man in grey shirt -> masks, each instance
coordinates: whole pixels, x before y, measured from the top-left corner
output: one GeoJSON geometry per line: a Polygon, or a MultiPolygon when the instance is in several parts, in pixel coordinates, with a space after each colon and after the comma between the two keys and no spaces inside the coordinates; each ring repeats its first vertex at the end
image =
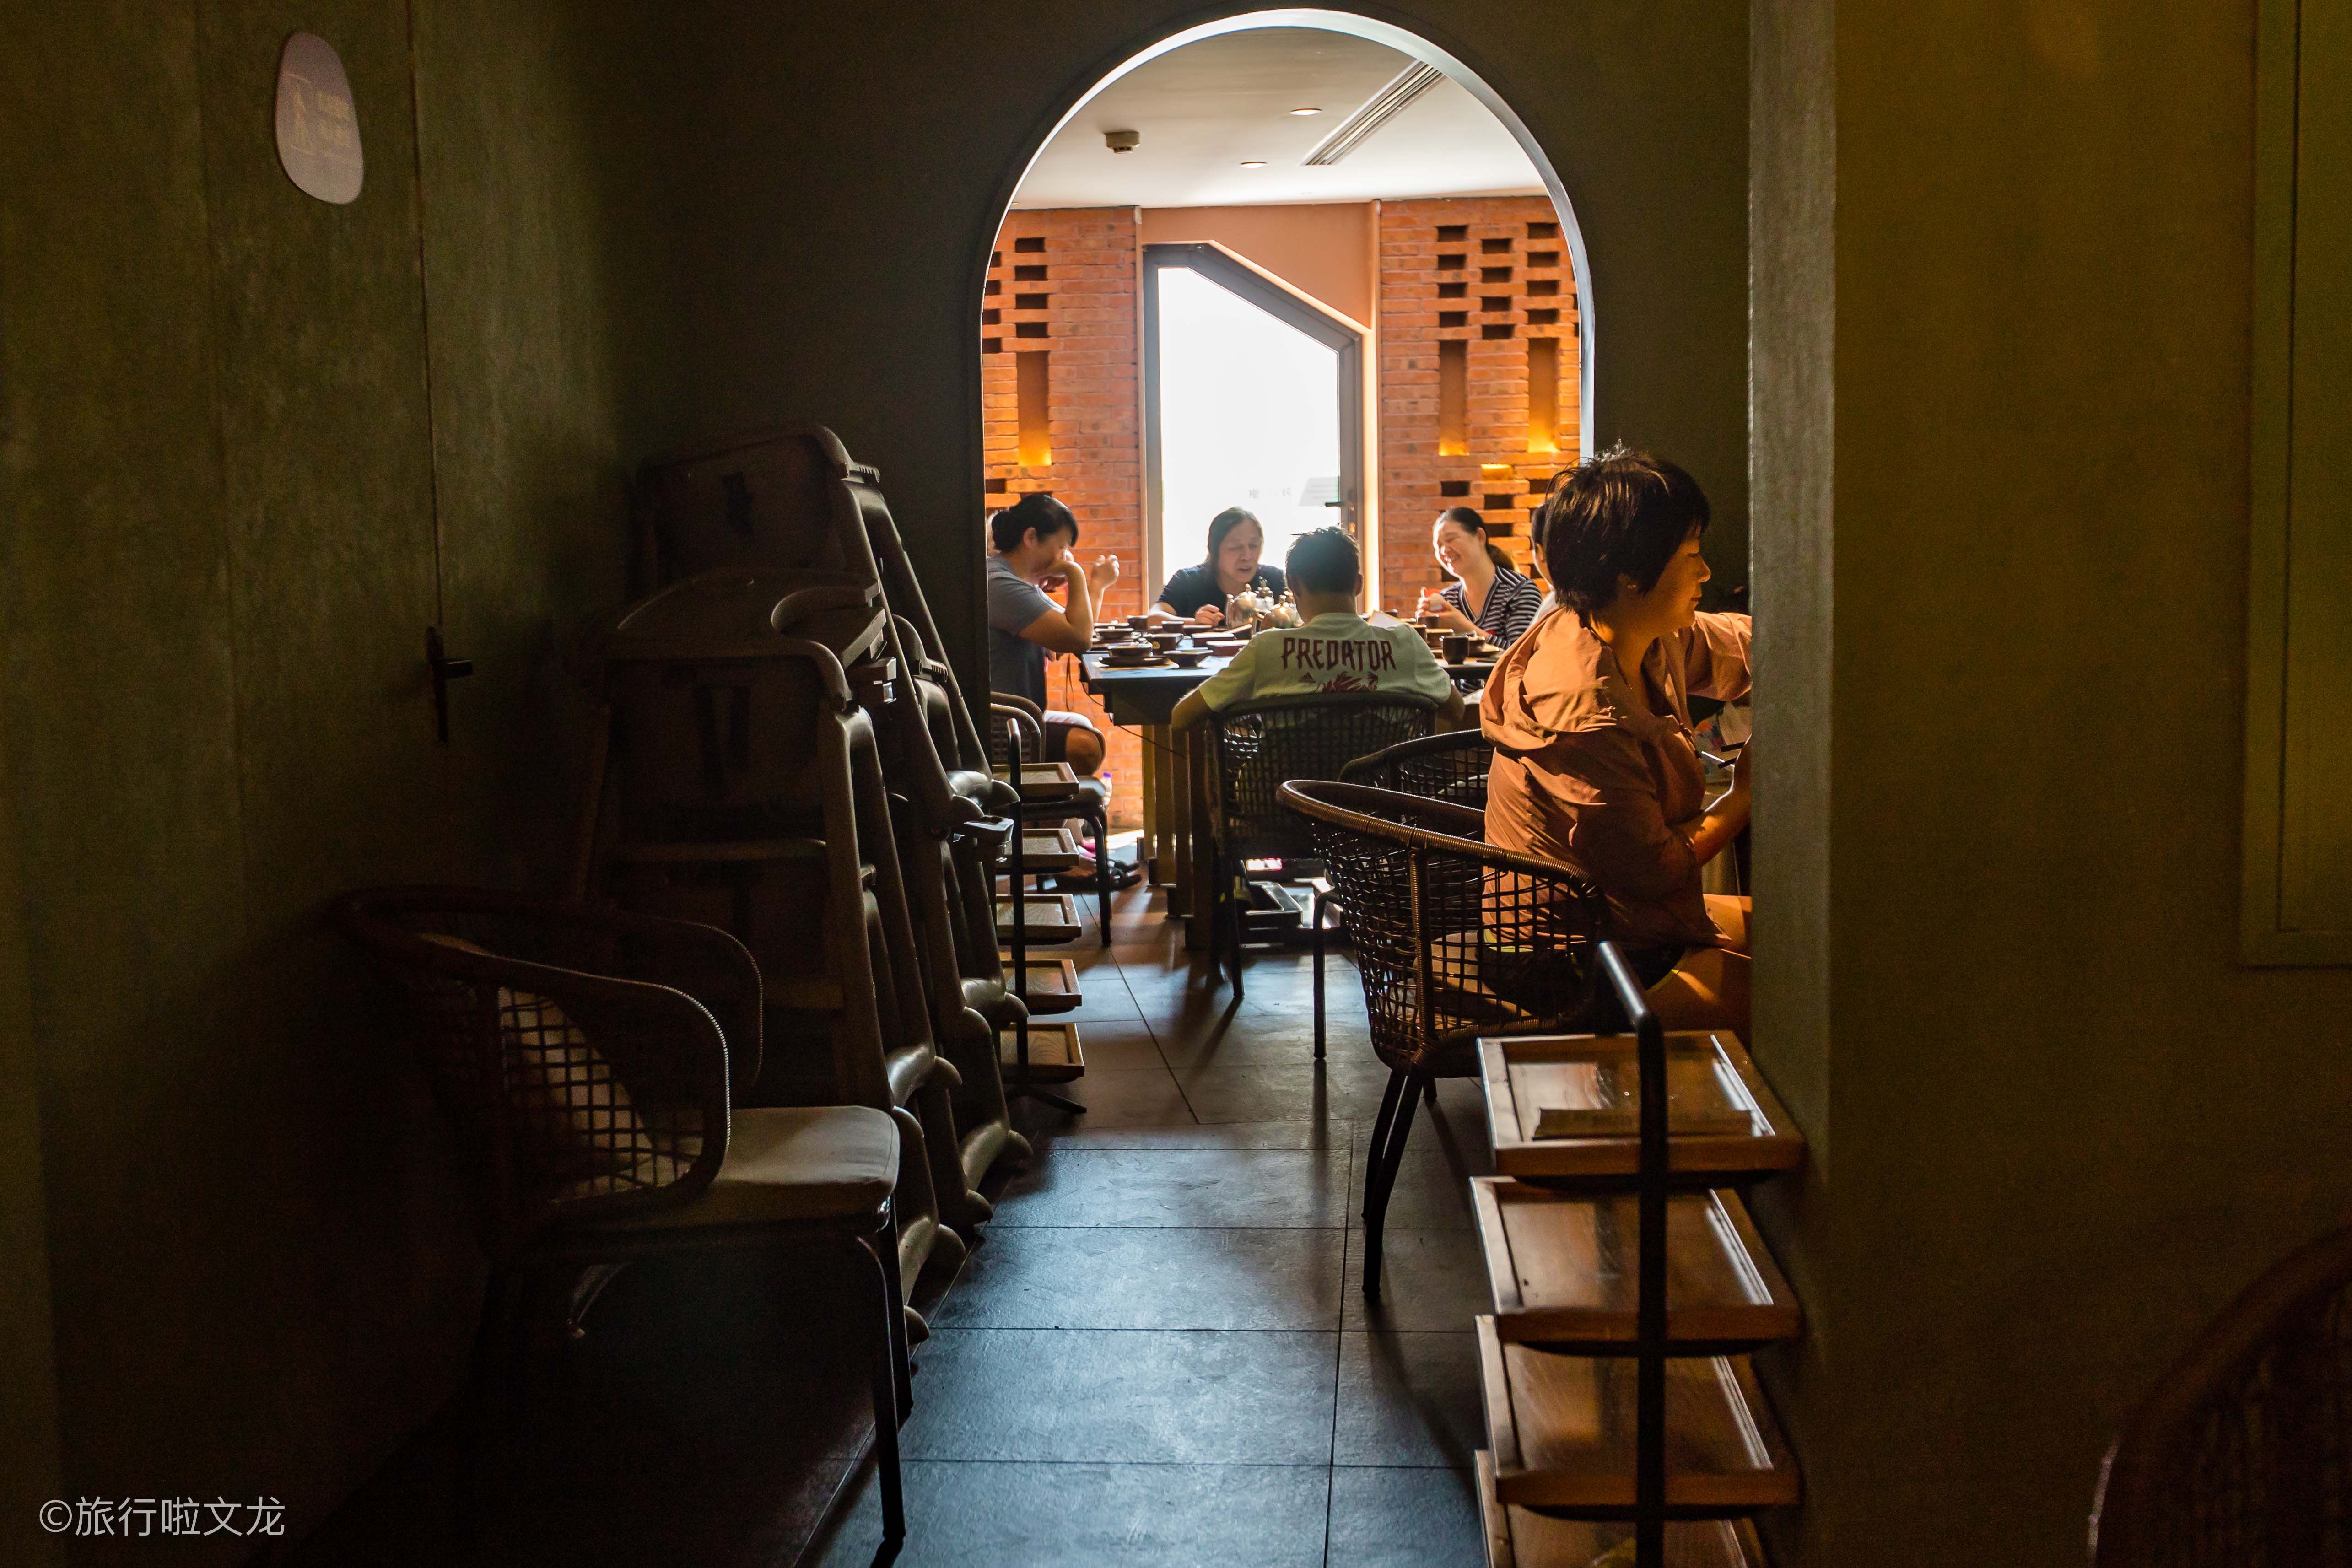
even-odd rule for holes
{"type": "Polygon", "coordinates": [[[1099,557],[1090,567],[1081,568],[1072,555],[1079,527],[1068,508],[1048,493],[1029,493],[992,517],[987,574],[991,689],[1020,695],[1045,712],[1045,759],[1067,761],[1075,772],[1090,777],[1099,769],[1105,754],[1103,739],[1085,715],[1045,709],[1045,657],[1048,653],[1084,653],[1092,640],[1095,601],[1117,580],[1120,566],[1116,557],[1099,557]],[[1066,605],[1057,606],[1040,585],[1056,581],[1066,583],[1066,605]]]}

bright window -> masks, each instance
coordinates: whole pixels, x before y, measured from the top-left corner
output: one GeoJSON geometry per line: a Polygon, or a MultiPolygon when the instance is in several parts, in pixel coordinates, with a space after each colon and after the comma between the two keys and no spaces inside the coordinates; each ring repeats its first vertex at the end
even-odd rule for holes
{"type": "Polygon", "coordinates": [[[1279,567],[1294,537],[1307,529],[1341,521],[1341,510],[1323,504],[1339,497],[1340,456],[1340,352],[1311,338],[1193,269],[1169,266],[1159,274],[1159,403],[1161,477],[1160,559],[1169,572],[1202,560],[1210,519],[1230,506],[1244,507],[1261,517],[1266,534],[1263,561],[1279,567]]]}

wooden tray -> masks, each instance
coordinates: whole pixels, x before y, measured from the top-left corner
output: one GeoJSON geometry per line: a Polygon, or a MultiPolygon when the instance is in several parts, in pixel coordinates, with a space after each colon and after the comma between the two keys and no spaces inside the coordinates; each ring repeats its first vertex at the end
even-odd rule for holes
{"type": "MultiPolygon", "coordinates": [[[[1074,963],[1071,959],[1031,956],[1025,964],[1027,985],[1027,1006],[1033,1018],[1074,1010],[1085,1003],[1074,963]]],[[[1012,990],[1013,961],[1010,953],[999,955],[1006,974],[1007,990],[1012,990]]]]}
{"type": "MultiPolygon", "coordinates": [[[[1024,871],[1030,874],[1067,870],[1079,864],[1087,858],[1074,832],[1065,829],[1041,829],[1033,827],[1024,830],[1022,836],[1024,871]]],[[[1009,856],[1002,864],[1009,871],[1009,856]]]]}
{"type": "MultiPolygon", "coordinates": [[[[1634,1504],[1633,1441],[1636,1362],[1630,1356],[1585,1357],[1503,1343],[1490,1316],[1476,1317],[1483,1392],[1498,1499],[1504,1502],[1622,1516],[1634,1504]]],[[[1671,1359],[1665,1364],[1667,1501],[1678,1511],[1727,1514],[1796,1503],[1802,1495],[1798,1472],[1743,1356],[1671,1359]]]]}
{"type": "MultiPolygon", "coordinates": [[[[1555,1519],[1501,1502],[1497,1497],[1493,1456],[1482,1449],[1475,1455],[1477,1481],[1489,1568],[1589,1568],[1631,1535],[1632,1525],[1555,1519]]],[[[1668,1521],[1665,1531],[1665,1568],[1768,1568],[1768,1561],[1752,1525],[1744,1521],[1668,1521]]]]}
{"type": "MultiPolygon", "coordinates": [[[[1042,1023],[1033,1019],[1028,1026],[1029,1081],[1036,1082],[1065,1082],[1082,1077],[1086,1071],[1077,1026],[1069,1022],[1042,1023]]],[[[1000,1030],[998,1038],[1000,1069],[1011,1082],[1018,1072],[1018,1042],[1013,1030],[1000,1030]]]]}
{"type": "MultiPolygon", "coordinates": [[[[1471,1181],[1474,1208],[1489,1275],[1496,1333],[1503,1342],[1587,1346],[1629,1345],[1636,1337],[1638,1199],[1631,1193],[1584,1197],[1494,1176],[1471,1181]]],[[[1667,1334],[1678,1346],[1720,1353],[1795,1337],[1801,1329],[1801,1311],[1735,1193],[1720,1190],[1673,1195],[1668,1201],[1667,1334]]]]}
{"type": "MultiPolygon", "coordinates": [[[[1540,1105],[1578,1106],[1603,1112],[1623,1109],[1620,1090],[1635,1082],[1633,1035],[1488,1037],[1478,1041],[1496,1172],[1537,1182],[1630,1177],[1638,1171],[1638,1142],[1630,1131],[1621,1134],[1538,1138],[1533,1135],[1540,1105]]],[[[1803,1140],[1734,1035],[1727,1031],[1681,1031],[1668,1034],[1669,1170],[1675,1175],[1736,1181],[1796,1166],[1803,1156],[1803,1140]],[[1747,1132],[1733,1131],[1721,1116],[1728,1109],[1746,1117],[1747,1132]],[[1677,1131],[1676,1118],[1697,1131],[1677,1131]]]]}
{"type": "MultiPolygon", "coordinates": [[[[1024,933],[1026,943],[1048,945],[1076,940],[1084,930],[1071,895],[1027,894],[1024,933]]],[[[996,902],[997,932],[1000,942],[1011,942],[1013,933],[1012,898],[1001,896],[996,902]]]]}
{"type": "MultiPolygon", "coordinates": [[[[1083,788],[1070,765],[1063,762],[1023,763],[1021,789],[1025,798],[1032,800],[1046,800],[1076,796],[1081,792],[1083,788]]],[[[995,776],[1000,781],[1011,782],[1010,768],[1000,767],[994,769],[995,776]]]]}

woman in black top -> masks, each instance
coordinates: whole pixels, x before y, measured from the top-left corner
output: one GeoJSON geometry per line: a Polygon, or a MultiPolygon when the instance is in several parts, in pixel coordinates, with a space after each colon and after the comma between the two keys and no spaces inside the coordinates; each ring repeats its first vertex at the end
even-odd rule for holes
{"type": "Polygon", "coordinates": [[[1171,573],[1151,611],[1154,615],[1190,622],[1207,628],[1222,625],[1230,597],[1249,588],[1262,601],[1279,597],[1285,591],[1284,572],[1279,568],[1259,564],[1265,537],[1258,517],[1245,508],[1231,507],[1219,514],[1208,527],[1206,560],[1171,573]]]}
{"type": "Polygon", "coordinates": [[[1423,591],[1417,612],[1433,616],[1449,631],[1482,635],[1506,648],[1523,633],[1538,614],[1544,595],[1541,585],[1513,569],[1507,555],[1491,543],[1480,515],[1469,507],[1454,507],[1441,514],[1433,528],[1433,548],[1441,568],[1456,580],[1435,593],[1423,591]]]}

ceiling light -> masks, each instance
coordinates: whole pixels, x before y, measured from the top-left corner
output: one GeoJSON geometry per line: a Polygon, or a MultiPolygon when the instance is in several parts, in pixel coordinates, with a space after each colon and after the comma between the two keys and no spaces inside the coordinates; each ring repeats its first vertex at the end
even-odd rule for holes
{"type": "Polygon", "coordinates": [[[1265,166],[1265,161],[1243,161],[1239,165],[1244,169],[1260,169],[1265,166]]]}
{"type": "Polygon", "coordinates": [[[1315,107],[1300,107],[1288,111],[1291,116],[1303,118],[1319,114],[1322,110],[1315,107]]]}

